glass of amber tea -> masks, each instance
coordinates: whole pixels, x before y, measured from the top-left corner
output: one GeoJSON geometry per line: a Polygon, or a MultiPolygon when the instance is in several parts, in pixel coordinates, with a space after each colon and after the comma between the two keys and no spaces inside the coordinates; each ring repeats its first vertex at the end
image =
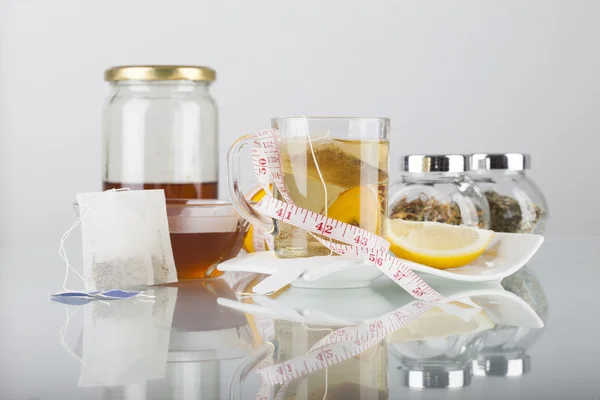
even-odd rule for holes
{"type": "Polygon", "coordinates": [[[238,213],[231,202],[217,200],[166,199],[170,239],[177,273],[179,280],[206,278],[219,276],[224,274],[216,269],[219,263],[234,257],[239,253],[249,225],[238,213]]]}
{"type": "MultiPolygon", "coordinates": [[[[389,118],[293,117],[272,119],[272,128],[277,131],[278,144],[285,185],[292,200],[298,206],[383,236],[387,211],[388,181],[389,118]]],[[[240,149],[253,142],[253,136],[247,135],[237,140],[230,149],[228,157],[229,173],[229,190],[233,203],[242,216],[265,231],[275,232],[274,243],[276,255],[281,258],[293,258],[331,255],[331,251],[307,231],[279,221],[275,221],[258,213],[245,200],[239,189],[238,178],[240,149]]],[[[284,200],[275,187],[273,197],[284,200]]]]}

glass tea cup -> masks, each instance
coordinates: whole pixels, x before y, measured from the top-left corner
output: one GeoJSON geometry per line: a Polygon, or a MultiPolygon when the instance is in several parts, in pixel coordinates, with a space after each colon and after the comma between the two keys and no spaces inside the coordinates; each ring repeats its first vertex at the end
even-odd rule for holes
{"type": "MultiPolygon", "coordinates": [[[[385,223],[384,219],[387,211],[388,185],[389,118],[300,117],[272,118],[272,128],[276,131],[285,184],[292,200],[297,206],[361,228],[379,235],[384,235],[385,223]]],[[[234,206],[246,220],[265,231],[274,233],[274,251],[278,258],[294,258],[331,255],[330,250],[313,237],[309,232],[285,223],[275,221],[256,212],[246,200],[239,186],[239,155],[242,148],[254,140],[253,135],[247,135],[238,139],[231,147],[228,155],[229,191],[234,206]]],[[[284,200],[275,186],[273,195],[276,199],[284,200]]]]}
{"type": "Polygon", "coordinates": [[[216,270],[217,265],[236,256],[240,251],[249,226],[247,222],[238,214],[232,203],[220,200],[166,199],[170,239],[177,273],[179,280],[205,278],[221,276],[223,272],[216,270]]]}
{"type": "MultiPolygon", "coordinates": [[[[170,239],[178,280],[219,277],[224,274],[216,268],[220,263],[236,256],[240,251],[249,226],[248,222],[239,215],[231,202],[221,200],[203,199],[166,199],[168,225],[170,239]]],[[[80,216],[79,206],[76,201],[73,205],[76,215],[80,216]]]]}

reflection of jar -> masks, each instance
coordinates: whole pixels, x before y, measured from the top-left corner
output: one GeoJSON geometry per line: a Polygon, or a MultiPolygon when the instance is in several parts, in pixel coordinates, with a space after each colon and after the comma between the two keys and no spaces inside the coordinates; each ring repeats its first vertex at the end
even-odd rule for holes
{"type": "Polygon", "coordinates": [[[389,339],[391,351],[399,362],[403,373],[403,384],[408,387],[417,389],[428,388],[458,388],[470,385],[471,379],[471,363],[483,346],[483,340],[486,331],[494,325],[483,312],[469,321],[463,321],[459,317],[445,313],[439,309],[433,309],[405,328],[392,334],[389,339]]]}
{"type": "Polygon", "coordinates": [[[164,189],[167,198],[217,198],[218,162],[217,108],[208,86],[215,80],[216,72],[206,67],[160,66],[127,66],[108,69],[105,73],[105,80],[110,81],[111,89],[104,107],[103,124],[103,190],[125,187],[133,189],[164,189]]]}
{"type": "Polygon", "coordinates": [[[544,232],[549,214],[544,196],[534,182],[526,176],[525,170],[530,168],[530,156],[525,154],[473,154],[471,158],[469,175],[483,191],[489,204],[491,221],[491,229],[497,232],[522,233],[535,233],[540,234],[544,232]]]}
{"type": "MultiPolygon", "coordinates": [[[[484,347],[473,363],[473,374],[477,376],[519,376],[527,374],[531,367],[531,359],[527,352],[543,333],[544,328],[531,328],[503,325],[497,325],[487,332],[484,343],[484,347]]],[[[519,296],[533,308],[545,324],[548,317],[548,305],[545,295],[539,282],[532,271],[527,266],[503,280],[502,285],[505,289],[519,296]]]]}
{"type": "Polygon", "coordinates": [[[481,191],[466,175],[468,164],[467,157],[460,155],[411,155],[402,157],[402,176],[400,181],[390,187],[389,216],[392,220],[397,218],[412,221],[429,221],[460,225],[460,224],[485,228],[489,228],[489,211],[486,200],[481,191]]]}

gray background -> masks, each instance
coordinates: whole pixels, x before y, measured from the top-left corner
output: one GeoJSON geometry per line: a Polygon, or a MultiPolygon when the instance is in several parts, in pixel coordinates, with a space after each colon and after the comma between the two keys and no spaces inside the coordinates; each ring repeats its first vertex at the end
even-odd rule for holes
{"type": "Polygon", "coordinates": [[[552,214],[548,234],[593,234],[600,220],[594,152],[598,146],[600,75],[599,35],[600,3],[593,0],[461,1],[321,1],[283,2],[276,0],[230,1],[184,0],[0,0],[0,242],[9,244],[41,237],[59,239],[75,217],[71,205],[76,192],[101,190],[100,113],[108,88],[101,75],[106,67],[119,64],[146,63],[205,64],[216,68],[219,77],[212,89],[220,107],[221,197],[226,197],[224,155],[234,137],[268,126],[270,116],[300,115],[349,115],[388,116],[392,118],[392,170],[396,171],[400,155],[417,152],[531,152],[535,166],[531,174],[547,195],[552,214]]]}

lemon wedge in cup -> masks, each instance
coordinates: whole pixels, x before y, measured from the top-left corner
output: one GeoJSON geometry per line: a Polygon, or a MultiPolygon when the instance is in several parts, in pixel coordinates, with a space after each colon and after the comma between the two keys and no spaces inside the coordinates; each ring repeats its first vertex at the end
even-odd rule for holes
{"type": "Polygon", "coordinates": [[[418,222],[396,219],[388,221],[386,239],[391,243],[390,250],[397,257],[440,269],[454,268],[466,265],[478,258],[489,244],[493,236],[494,231],[459,225],[452,225],[434,222],[418,222]]]}
{"type": "MultiPolygon", "coordinates": [[[[358,227],[380,235],[380,222],[382,217],[380,197],[376,186],[370,185],[355,187],[348,189],[339,195],[331,205],[327,208],[327,217],[358,227]]],[[[320,213],[325,215],[324,210],[320,213]]]]}

